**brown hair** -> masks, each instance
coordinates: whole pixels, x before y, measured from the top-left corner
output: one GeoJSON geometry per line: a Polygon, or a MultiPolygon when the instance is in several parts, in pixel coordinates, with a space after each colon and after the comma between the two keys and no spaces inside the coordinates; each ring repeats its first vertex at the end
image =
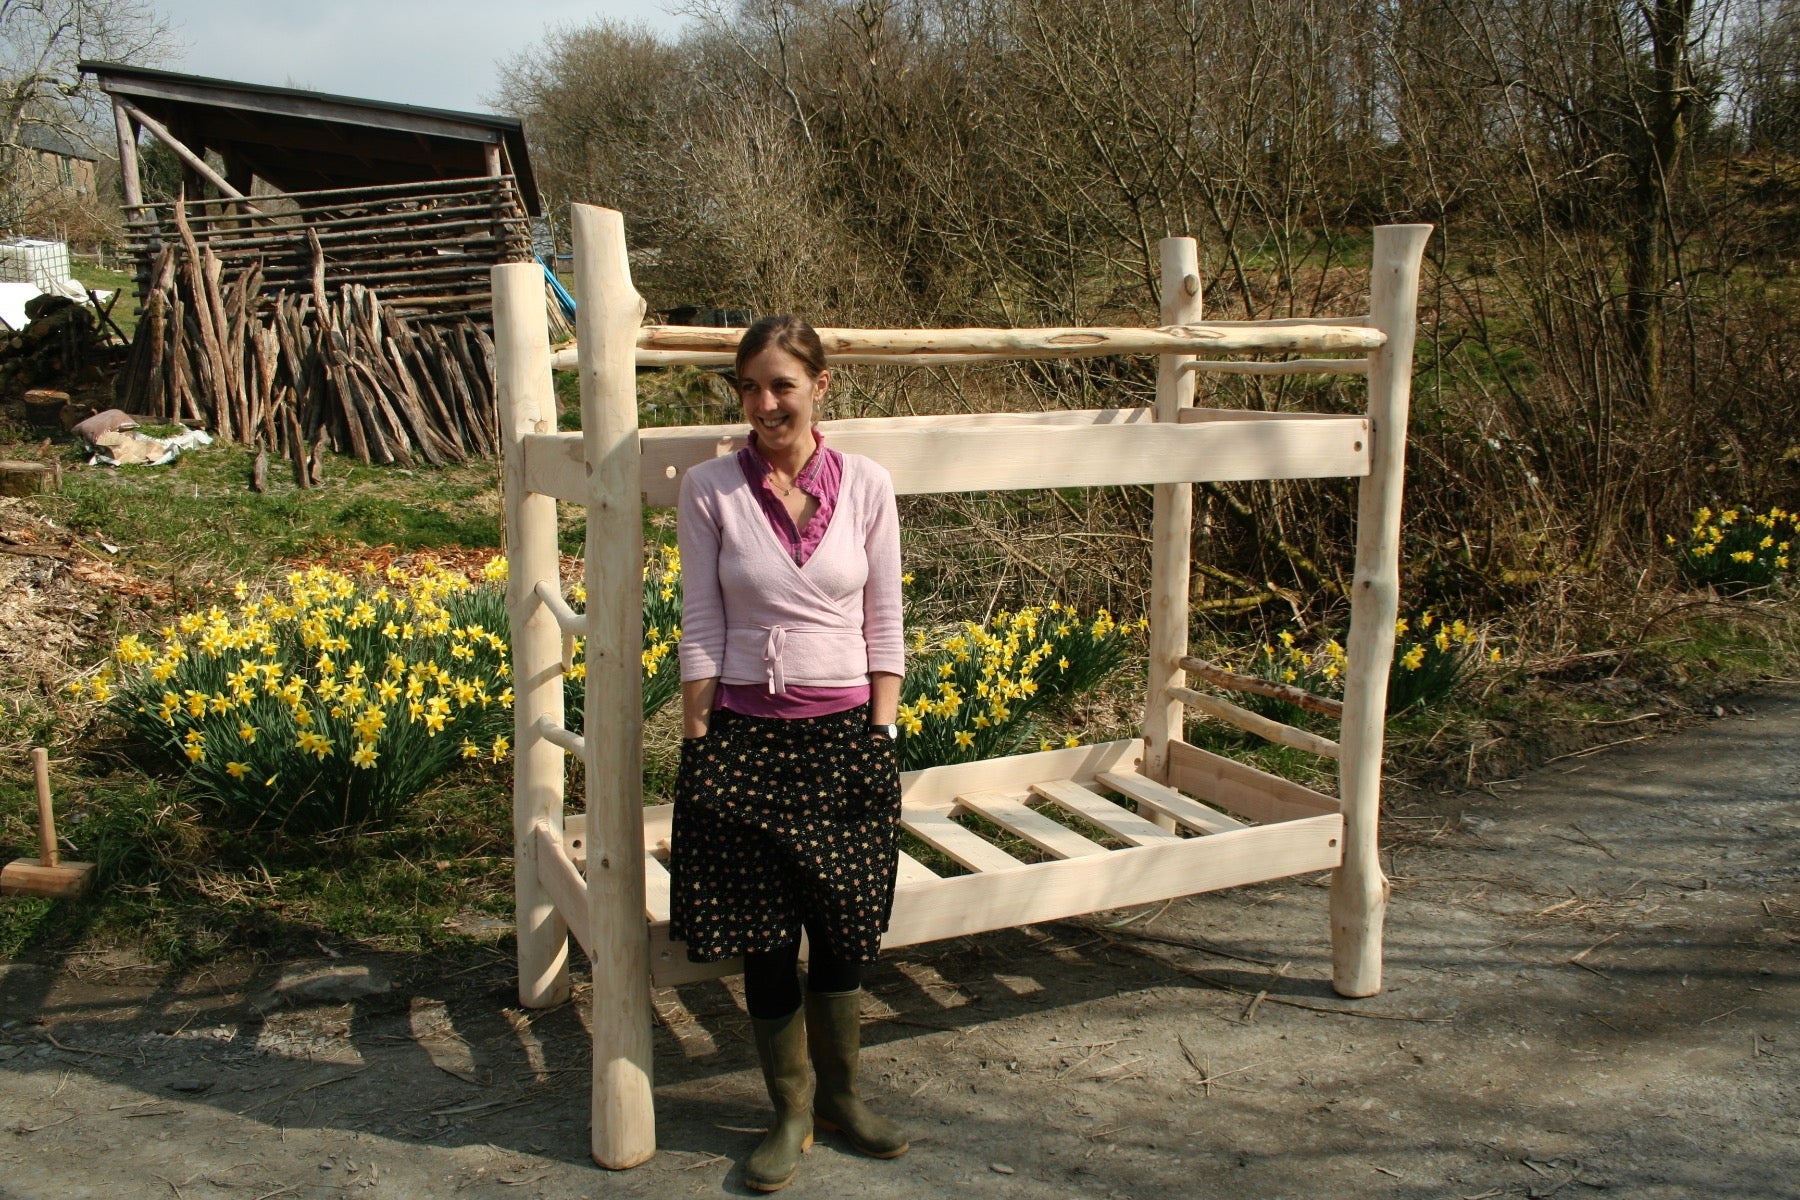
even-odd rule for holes
{"type": "Polygon", "coordinates": [[[778,315],[759,319],[746,329],[738,345],[734,362],[734,373],[741,373],[747,363],[770,346],[774,346],[792,355],[806,366],[813,376],[817,377],[827,369],[825,352],[820,338],[812,326],[803,319],[792,315],[778,315]]]}

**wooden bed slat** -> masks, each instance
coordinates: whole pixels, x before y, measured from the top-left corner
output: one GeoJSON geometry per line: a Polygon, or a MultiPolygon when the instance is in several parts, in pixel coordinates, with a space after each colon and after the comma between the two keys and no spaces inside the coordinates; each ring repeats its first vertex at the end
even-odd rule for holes
{"type": "Polygon", "coordinates": [[[952,820],[946,812],[940,810],[902,811],[901,826],[969,870],[980,873],[1015,870],[1028,865],[1012,857],[952,820]]]}
{"type": "Polygon", "coordinates": [[[1201,833],[1212,834],[1245,827],[1244,823],[1200,803],[1174,789],[1135,773],[1108,771],[1097,776],[1098,781],[1142,805],[1146,805],[1201,833]]]}
{"type": "Polygon", "coordinates": [[[898,855],[897,874],[897,886],[905,886],[918,883],[924,883],[937,880],[940,876],[902,850],[898,855]]]}
{"type": "MultiPolygon", "coordinates": [[[[1167,840],[1157,844],[1026,866],[1029,874],[987,873],[944,878],[910,888],[905,901],[897,904],[883,945],[889,949],[1156,901],[1334,868],[1341,863],[1343,820],[1337,813],[1266,826],[1247,828],[1205,837],[1167,840]]],[[[686,961],[684,946],[668,941],[666,924],[650,928],[653,983],[662,986],[722,977],[742,971],[741,960],[697,965],[686,961]]]]}
{"type": "Polygon", "coordinates": [[[1107,853],[1107,849],[1030,807],[1016,797],[998,792],[985,791],[960,794],[957,800],[963,807],[999,825],[1007,831],[1059,859],[1065,859],[1107,853]]]}
{"type": "Polygon", "coordinates": [[[1255,823],[1277,822],[1340,810],[1336,799],[1293,782],[1199,748],[1183,741],[1170,739],[1169,782],[1179,790],[1255,823]]]}
{"type": "Polygon", "coordinates": [[[646,904],[648,919],[654,921],[668,921],[671,909],[670,887],[671,879],[668,871],[662,862],[647,852],[645,856],[646,872],[646,904]]]}
{"type": "Polygon", "coordinates": [[[1145,846],[1163,842],[1181,840],[1179,834],[1162,828],[1101,797],[1084,786],[1066,781],[1051,781],[1032,785],[1033,792],[1136,846],[1145,846]]]}

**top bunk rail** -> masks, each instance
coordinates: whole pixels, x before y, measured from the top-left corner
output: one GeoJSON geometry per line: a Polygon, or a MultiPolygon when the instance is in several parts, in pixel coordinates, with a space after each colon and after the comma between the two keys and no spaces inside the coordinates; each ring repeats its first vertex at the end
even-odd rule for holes
{"type": "MultiPolygon", "coordinates": [[[[1362,317],[1207,322],[1157,327],[1096,327],[889,329],[823,328],[816,330],[832,363],[942,366],[1014,360],[1085,358],[1124,355],[1279,353],[1366,355],[1386,344],[1386,334],[1362,317]]],[[[686,365],[730,365],[744,329],[653,325],[637,329],[636,360],[640,367],[686,365]]],[[[1308,362],[1307,370],[1365,370],[1363,357],[1308,362]]],[[[575,369],[580,361],[576,344],[558,347],[551,362],[556,369],[575,369]]]]}

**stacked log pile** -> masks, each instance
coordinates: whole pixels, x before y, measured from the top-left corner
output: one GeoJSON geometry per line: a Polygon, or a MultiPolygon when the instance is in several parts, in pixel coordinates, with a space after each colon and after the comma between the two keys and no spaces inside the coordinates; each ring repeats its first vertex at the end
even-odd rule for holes
{"type": "MultiPolygon", "coordinates": [[[[371,188],[373,214],[344,215],[357,206],[338,203],[323,220],[312,211],[269,213],[270,199],[256,198],[257,212],[195,212],[180,200],[167,207],[166,238],[142,246],[142,301],[138,331],[117,391],[126,410],[204,426],[218,439],[254,444],[292,459],[301,486],[314,482],[323,446],[372,463],[451,463],[498,452],[487,269],[496,261],[529,257],[529,249],[489,202],[487,233],[469,233],[458,194],[433,195],[429,207],[391,189],[371,188]]],[[[485,187],[501,183],[519,215],[509,179],[475,181],[485,187]]]]}
{"type": "Polygon", "coordinates": [[[113,370],[124,355],[125,340],[110,318],[110,306],[89,308],[56,294],[42,294],[27,301],[24,307],[28,322],[22,330],[0,332],[0,391],[13,392],[41,385],[69,386],[94,382],[113,370]]]}
{"type": "Polygon", "coordinates": [[[528,220],[512,176],[489,177],[258,196],[248,201],[215,201],[145,205],[128,212],[128,244],[139,262],[141,294],[147,292],[161,248],[176,237],[175,209],[182,207],[191,237],[209,248],[231,276],[255,262],[262,263],[264,284],[271,291],[305,292],[322,255],[331,284],[354,283],[373,288],[415,322],[472,320],[491,325],[489,267],[498,262],[528,261],[531,252],[528,220]]]}

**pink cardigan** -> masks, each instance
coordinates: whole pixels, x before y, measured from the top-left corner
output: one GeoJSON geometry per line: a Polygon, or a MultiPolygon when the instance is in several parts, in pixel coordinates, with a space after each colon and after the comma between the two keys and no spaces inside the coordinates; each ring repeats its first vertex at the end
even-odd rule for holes
{"type": "Polygon", "coordinates": [[[683,577],[683,618],[679,655],[683,682],[716,677],[731,685],[765,685],[771,694],[782,695],[790,683],[818,687],[851,687],[867,683],[870,672],[904,673],[898,519],[891,480],[884,468],[863,456],[845,453],[838,503],[824,537],[803,566],[797,566],[782,547],[733,454],[692,467],[681,483],[677,530],[683,577]]]}

